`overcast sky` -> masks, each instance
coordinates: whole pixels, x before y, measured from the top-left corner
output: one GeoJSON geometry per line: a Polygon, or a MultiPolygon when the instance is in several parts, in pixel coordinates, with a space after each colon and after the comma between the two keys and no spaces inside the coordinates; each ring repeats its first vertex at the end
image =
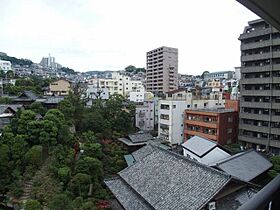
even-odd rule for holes
{"type": "Polygon", "coordinates": [[[101,70],[120,70],[131,64],[140,67],[146,67],[146,52],[161,46],[175,47],[179,49],[179,72],[186,74],[200,74],[205,70],[211,71],[226,70],[231,70],[240,65],[240,44],[237,38],[243,30],[248,21],[259,18],[257,16],[234,0],[136,0],[15,0],[0,0],[0,51],[5,52],[12,56],[30,59],[34,62],[40,62],[41,58],[50,54],[55,57],[57,62],[78,71],[101,70]]]}

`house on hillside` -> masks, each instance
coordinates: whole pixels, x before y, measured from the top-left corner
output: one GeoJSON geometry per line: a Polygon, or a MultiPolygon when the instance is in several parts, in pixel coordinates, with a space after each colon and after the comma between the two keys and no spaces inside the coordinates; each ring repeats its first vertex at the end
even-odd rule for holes
{"type": "Polygon", "coordinates": [[[1,129],[6,125],[10,124],[12,118],[15,117],[16,114],[18,110],[23,108],[23,106],[21,105],[0,105],[0,129],[1,129]]]}
{"type": "Polygon", "coordinates": [[[45,90],[44,95],[59,96],[67,96],[71,90],[71,86],[70,82],[64,79],[60,79],[60,80],[55,81],[51,83],[50,82],[49,88],[45,90]]]}
{"type": "Polygon", "coordinates": [[[183,155],[189,158],[207,165],[211,164],[229,157],[231,157],[230,152],[216,142],[197,136],[193,136],[181,145],[183,148],[183,155]]]}
{"type": "Polygon", "coordinates": [[[21,104],[27,106],[31,104],[36,101],[39,97],[32,91],[23,91],[19,96],[13,99],[12,98],[13,102],[13,103],[17,104],[21,104]]]}
{"type": "Polygon", "coordinates": [[[152,150],[146,155],[141,156],[138,161],[118,173],[116,177],[104,181],[107,186],[124,209],[129,210],[137,209],[146,210],[165,210],[170,209],[183,210],[188,209],[195,210],[214,209],[218,210],[227,209],[235,210],[252,198],[257,192],[253,185],[247,182],[239,180],[225,173],[165,149],[151,145],[147,145],[152,146],[152,150]]]}

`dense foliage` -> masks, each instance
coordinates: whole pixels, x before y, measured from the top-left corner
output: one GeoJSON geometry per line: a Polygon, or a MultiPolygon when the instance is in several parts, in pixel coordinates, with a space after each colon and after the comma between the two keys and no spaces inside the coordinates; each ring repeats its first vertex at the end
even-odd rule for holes
{"type": "MultiPolygon", "coordinates": [[[[135,107],[127,102],[122,96],[114,95],[107,101],[97,100],[92,107],[85,107],[85,101],[82,97],[82,91],[76,90],[59,103],[58,109],[45,110],[39,103],[33,103],[26,109],[18,112],[16,118],[12,121],[10,125],[5,127],[0,138],[0,194],[5,194],[15,198],[20,198],[25,188],[25,182],[32,182],[32,189],[30,194],[30,198],[26,204],[26,209],[40,208],[47,205],[49,209],[57,210],[62,209],[104,209],[107,205],[106,201],[110,196],[106,190],[103,182],[104,178],[112,176],[125,167],[125,162],[122,156],[127,153],[123,146],[115,139],[120,136],[128,134],[133,131],[133,119],[135,107]],[[43,118],[36,118],[39,113],[43,118]]],[[[20,84],[25,84],[31,81],[20,81],[20,84]]]]}
{"type": "Polygon", "coordinates": [[[29,66],[33,64],[34,63],[30,60],[26,59],[19,59],[15,57],[13,57],[3,54],[4,55],[0,55],[0,60],[4,60],[9,61],[14,65],[18,65],[22,66],[26,65],[29,66]]]}

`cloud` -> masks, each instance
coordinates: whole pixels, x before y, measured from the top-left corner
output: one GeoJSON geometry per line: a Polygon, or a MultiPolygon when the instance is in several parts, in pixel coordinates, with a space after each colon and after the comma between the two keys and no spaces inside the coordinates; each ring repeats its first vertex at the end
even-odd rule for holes
{"type": "Polygon", "coordinates": [[[40,61],[42,57],[50,53],[55,56],[57,61],[62,64],[80,71],[93,70],[117,70],[122,69],[131,64],[141,67],[145,67],[145,52],[160,46],[178,47],[179,51],[179,73],[199,74],[204,70],[217,70],[230,69],[240,64],[239,59],[240,53],[238,37],[249,20],[258,17],[234,1],[207,0],[187,1],[175,0],[171,1],[163,0],[143,1],[129,0],[104,0],[100,1],[94,0],[83,0],[79,1],[69,0],[32,0],[20,1],[5,1],[5,7],[0,8],[1,19],[0,24],[1,29],[0,40],[1,51],[5,51],[10,55],[29,58],[36,62],[40,61]]]}

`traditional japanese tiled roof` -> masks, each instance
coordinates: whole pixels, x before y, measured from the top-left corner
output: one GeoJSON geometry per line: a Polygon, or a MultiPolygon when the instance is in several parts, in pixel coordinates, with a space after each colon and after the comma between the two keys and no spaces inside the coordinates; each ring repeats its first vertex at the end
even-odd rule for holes
{"type": "Polygon", "coordinates": [[[149,151],[148,147],[153,147],[153,151],[144,157],[122,171],[118,173],[118,178],[114,180],[109,180],[105,181],[106,184],[110,189],[125,209],[141,209],[134,206],[136,202],[135,199],[137,199],[137,205],[141,205],[148,204],[142,209],[155,209],[166,210],[173,209],[179,210],[183,209],[196,210],[202,209],[231,179],[229,175],[217,170],[184,157],[175,153],[156,146],[148,145],[146,149],[149,151]]]}
{"type": "Polygon", "coordinates": [[[149,140],[153,139],[153,136],[151,134],[147,133],[135,133],[137,134],[132,134],[128,136],[131,141],[131,142],[135,143],[146,142],[149,140]]]}
{"type": "Polygon", "coordinates": [[[0,114],[6,113],[4,112],[8,109],[11,109],[12,111],[17,112],[18,110],[19,109],[23,107],[22,105],[16,104],[6,104],[8,105],[5,104],[1,105],[0,106],[0,114]]]}
{"type": "Polygon", "coordinates": [[[132,153],[132,155],[136,161],[138,161],[144,158],[148,155],[154,151],[155,147],[149,144],[139,149],[132,153]]]}
{"type": "Polygon", "coordinates": [[[223,171],[242,180],[246,181],[250,181],[271,168],[272,164],[265,158],[257,152],[256,151],[252,149],[245,152],[239,153],[216,163],[214,166],[223,171]]]}

